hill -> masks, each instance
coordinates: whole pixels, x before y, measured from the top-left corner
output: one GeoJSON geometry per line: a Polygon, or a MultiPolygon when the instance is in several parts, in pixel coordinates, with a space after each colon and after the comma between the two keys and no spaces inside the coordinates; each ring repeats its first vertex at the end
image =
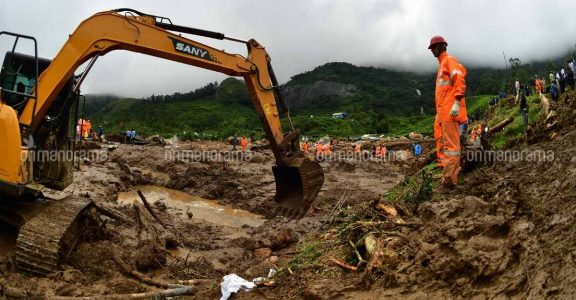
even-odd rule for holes
{"type": "MultiPolygon", "coordinates": [[[[305,135],[315,137],[326,135],[337,137],[357,136],[368,133],[395,135],[405,135],[413,130],[431,135],[434,111],[434,74],[418,74],[371,67],[361,67],[341,62],[334,62],[317,67],[310,71],[295,75],[283,87],[285,98],[292,111],[293,123],[305,135]],[[331,114],[343,111],[348,112],[348,119],[333,119],[331,114]]],[[[175,134],[181,137],[225,138],[235,133],[259,138],[263,138],[263,131],[243,82],[235,78],[229,78],[219,83],[211,83],[194,91],[169,95],[152,95],[144,99],[116,99],[110,96],[101,97],[92,95],[87,96],[86,117],[106,126],[107,132],[122,131],[132,128],[145,135],[160,133],[168,136],[175,134]]],[[[524,83],[534,74],[545,75],[547,71],[558,66],[561,60],[546,63],[524,64],[517,58],[510,58],[510,70],[482,69],[469,68],[467,79],[469,112],[482,111],[485,107],[475,102],[487,104],[488,95],[510,89],[516,77],[524,83]]]]}

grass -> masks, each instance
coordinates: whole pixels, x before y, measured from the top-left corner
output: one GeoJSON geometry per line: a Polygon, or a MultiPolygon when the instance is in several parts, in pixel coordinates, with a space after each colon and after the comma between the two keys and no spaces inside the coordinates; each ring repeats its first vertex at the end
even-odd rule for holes
{"type": "Polygon", "coordinates": [[[432,192],[433,184],[432,175],[434,171],[430,165],[428,168],[421,169],[418,173],[403,180],[385,195],[380,200],[401,206],[410,206],[417,208],[422,204],[432,199],[432,192]]]}
{"type": "Polygon", "coordinates": [[[317,241],[308,241],[299,246],[298,252],[292,260],[287,265],[291,270],[295,271],[303,269],[316,267],[320,264],[318,259],[322,254],[320,250],[320,243],[317,241]]]}
{"type": "MultiPolygon", "coordinates": [[[[500,132],[493,135],[491,140],[492,146],[496,149],[502,149],[511,146],[519,140],[524,139],[524,129],[523,120],[518,105],[516,104],[512,106],[507,106],[507,103],[503,100],[498,103],[495,108],[494,115],[488,123],[489,128],[494,126],[506,119],[512,116],[515,120],[500,132]]],[[[543,114],[541,102],[538,95],[527,97],[527,100],[529,109],[528,116],[528,125],[533,125],[540,120],[545,117],[543,114]]]]}

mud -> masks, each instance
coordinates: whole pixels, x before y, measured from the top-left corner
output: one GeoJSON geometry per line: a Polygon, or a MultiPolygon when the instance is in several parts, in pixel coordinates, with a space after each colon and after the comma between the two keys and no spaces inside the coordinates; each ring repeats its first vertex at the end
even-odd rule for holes
{"type": "Polygon", "coordinates": [[[16,232],[6,231],[0,240],[0,284],[45,297],[52,295],[83,296],[151,291],[158,288],[141,284],[138,279],[126,274],[117,262],[118,258],[131,268],[158,280],[169,282],[194,279],[206,279],[213,282],[190,299],[218,299],[220,294],[218,285],[224,275],[234,273],[249,279],[268,275],[269,269],[279,269],[295,255],[299,244],[320,228],[339,199],[346,193],[344,205],[373,201],[403,178],[401,165],[369,162],[345,162],[348,167],[344,168],[337,162],[326,161],[321,163],[327,179],[318,199],[307,215],[297,222],[276,216],[274,198],[275,184],[271,168],[274,162],[271,151],[265,149],[252,152],[248,155],[234,152],[238,160],[202,159],[175,159],[172,154],[178,151],[201,151],[223,155],[230,146],[215,142],[187,142],[163,146],[91,145],[81,148],[88,151],[98,151],[101,155],[99,160],[82,159],[75,174],[74,183],[63,192],[46,191],[52,198],[61,198],[68,194],[81,195],[117,211],[133,222],[129,224],[113,218],[103,217],[106,224],[102,234],[86,237],[71,254],[61,272],[42,278],[21,274],[11,266],[10,254],[16,232]],[[142,192],[165,227],[146,212],[137,194],[137,189],[142,192]]]}
{"type": "MultiPolygon", "coordinates": [[[[72,185],[56,197],[71,194],[82,195],[125,216],[130,222],[103,216],[106,225],[101,234],[86,237],[78,244],[61,271],[44,278],[18,273],[11,264],[11,254],[15,232],[7,230],[0,236],[0,284],[40,295],[85,296],[153,291],[159,288],[143,283],[123,270],[117,260],[153,279],[174,283],[185,280],[201,279],[210,281],[194,295],[182,299],[216,299],[220,297],[219,285],[224,275],[235,273],[247,279],[266,276],[271,268],[279,271],[271,285],[236,295],[234,299],[286,299],[477,298],[573,298],[576,293],[574,259],[576,252],[574,229],[576,185],[571,179],[576,173],[576,159],[571,151],[576,140],[576,132],[565,130],[554,139],[534,140],[530,146],[517,145],[518,149],[554,151],[554,159],[546,162],[507,162],[478,168],[465,176],[462,188],[441,193],[436,190],[434,199],[414,209],[397,207],[402,224],[392,222],[374,208],[383,196],[415,169],[421,163],[410,156],[400,161],[354,160],[320,161],[325,173],[325,183],[316,202],[303,218],[296,221],[277,216],[274,202],[275,184],[271,169],[274,160],[270,150],[261,149],[244,156],[235,151],[237,160],[213,159],[228,154],[229,145],[216,142],[171,143],[165,146],[117,145],[89,151],[105,151],[104,159],[93,161],[81,160],[72,185]],[[329,261],[330,256],[355,264],[349,241],[355,241],[368,233],[376,234],[385,254],[385,262],[366,277],[363,268],[356,272],[346,270],[329,261]],[[174,157],[175,153],[210,152],[212,157],[174,157]],[[138,189],[143,193],[160,222],[145,208],[137,193],[138,189]]],[[[352,143],[340,142],[332,151],[351,149],[352,143]]]]}

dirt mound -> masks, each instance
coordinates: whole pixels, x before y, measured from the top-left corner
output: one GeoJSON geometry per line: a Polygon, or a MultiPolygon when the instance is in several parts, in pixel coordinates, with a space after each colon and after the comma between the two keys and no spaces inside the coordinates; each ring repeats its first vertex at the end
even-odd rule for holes
{"type": "Polygon", "coordinates": [[[99,143],[94,141],[85,140],[81,140],[76,143],[75,149],[78,150],[88,150],[101,149],[101,147],[99,143]]]}

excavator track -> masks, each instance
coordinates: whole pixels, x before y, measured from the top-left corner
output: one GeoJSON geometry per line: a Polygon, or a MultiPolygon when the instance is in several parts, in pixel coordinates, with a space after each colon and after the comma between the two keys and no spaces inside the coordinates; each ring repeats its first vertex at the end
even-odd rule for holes
{"type": "Polygon", "coordinates": [[[38,275],[46,275],[58,271],[59,267],[62,262],[70,253],[76,244],[80,236],[82,228],[81,219],[83,212],[93,204],[91,200],[86,198],[75,196],[70,196],[61,200],[56,200],[49,204],[44,210],[24,224],[20,229],[15,249],[15,262],[18,269],[30,273],[38,275]]]}

